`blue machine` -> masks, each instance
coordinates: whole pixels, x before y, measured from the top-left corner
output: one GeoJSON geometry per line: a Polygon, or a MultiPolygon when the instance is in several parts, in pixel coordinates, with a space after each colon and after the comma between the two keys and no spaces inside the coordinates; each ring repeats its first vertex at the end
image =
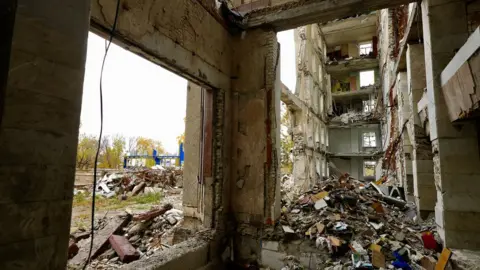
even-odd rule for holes
{"type": "Polygon", "coordinates": [[[124,168],[127,168],[128,162],[129,160],[138,159],[152,159],[154,160],[156,165],[161,165],[161,164],[164,160],[173,159],[178,159],[179,163],[179,164],[182,168],[184,161],[184,154],[183,143],[180,143],[179,148],[179,155],[158,155],[157,150],[154,149],[152,154],[151,156],[147,155],[133,155],[125,156],[124,159],[124,168]]]}

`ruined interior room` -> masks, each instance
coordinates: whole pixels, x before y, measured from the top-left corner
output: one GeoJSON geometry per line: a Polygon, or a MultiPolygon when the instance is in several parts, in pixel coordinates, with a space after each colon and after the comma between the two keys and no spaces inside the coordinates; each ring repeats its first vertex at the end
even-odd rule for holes
{"type": "MultiPolygon", "coordinates": [[[[54,1],[3,0],[0,4],[0,19],[4,35],[1,41],[0,112],[0,206],[0,269],[69,269],[70,228],[88,32],[92,32],[188,80],[186,128],[185,139],[202,137],[200,145],[186,145],[183,196],[184,229],[197,232],[184,241],[129,263],[117,264],[122,269],[478,269],[480,242],[479,230],[480,206],[476,180],[480,181],[479,114],[477,87],[480,82],[480,1],[476,0],[389,0],[255,0],[185,0],[169,1],[101,0],[54,1]],[[294,30],[296,66],[296,87],[290,90],[280,79],[281,49],[276,33],[286,30],[294,30]],[[285,178],[281,170],[281,101],[285,104],[289,113],[288,134],[293,142],[291,174],[285,178]]],[[[121,228],[106,235],[102,247],[108,246],[111,238],[123,236],[121,228]]],[[[93,269],[90,255],[76,269],[93,269]]],[[[128,249],[114,250],[123,259],[128,249]]],[[[90,237],[99,235],[99,230],[92,229],[90,237]]]]}

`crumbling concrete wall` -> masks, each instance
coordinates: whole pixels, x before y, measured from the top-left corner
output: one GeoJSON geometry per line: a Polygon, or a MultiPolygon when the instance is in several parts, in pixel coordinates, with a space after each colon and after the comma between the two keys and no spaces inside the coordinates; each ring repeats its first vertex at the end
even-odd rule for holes
{"type": "MultiPolygon", "coordinates": [[[[79,128],[86,49],[89,21],[89,1],[17,1],[11,1],[9,9],[2,9],[2,13],[9,10],[14,19],[14,25],[2,25],[3,29],[11,27],[14,36],[2,36],[2,51],[6,53],[1,65],[9,64],[8,69],[1,69],[1,78],[7,78],[7,82],[1,86],[0,122],[0,209],[2,213],[0,239],[0,269],[22,268],[27,269],[65,269],[68,245],[74,181],[75,177],[75,162],[79,128]]],[[[0,6],[5,7],[3,2],[0,6]]]]}
{"type": "Polygon", "coordinates": [[[430,137],[432,144],[435,179],[437,198],[435,213],[439,233],[447,247],[476,249],[480,248],[479,227],[474,225],[480,219],[480,200],[477,183],[480,176],[480,157],[478,149],[478,127],[475,123],[469,122],[452,125],[448,115],[448,111],[440,85],[440,79],[438,75],[446,66],[455,54],[456,50],[464,44],[468,36],[468,24],[465,1],[452,1],[446,2],[426,0],[421,3],[422,12],[423,30],[425,42],[424,46],[428,103],[428,112],[430,131],[430,137]]]}
{"type": "Polygon", "coordinates": [[[398,106],[397,111],[397,115],[396,128],[398,131],[400,141],[395,154],[397,167],[396,165],[397,172],[396,175],[398,184],[404,188],[407,199],[413,199],[414,189],[412,163],[413,148],[407,127],[412,116],[412,111],[409,100],[409,91],[407,77],[407,72],[398,72],[395,87],[395,92],[397,95],[397,102],[398,106]]]}
{"type": "MultiPolygon", "coordinates": [[[[125,0],[121,3],[114,41],[125,48],[200,85],[223,89],[230,88],[231,49],[230,44],[231,38],[228,32],[220,22],[218,15],[212,11],[213,3],[209,0],[197,1],[191,0],[165,1],[145,0],[147,1],[125,0]]],[[[114,21],[117,0],[91,0],[91,25],[93,30],[106,38],[114,21]]]]}
{"type": "Polygon", "coordinates": [[[259,29],[246,32],[244,37],[235,37],[233,48],[235,58],[232,64],[232,90],[229,96],[231,100],[231,157],[230,162],[232,163],[230,185],[231,210],[237,224],[237,236],[235,240],[235,258],[242,260],[256,260],[260,258],[260,238],[262,228],[273,224],[280,214],[279,193],[279,144],[280,114],[279,110],[281,89],[279,79],[279,45],[276,39],[276,33],[272,30],[259,29]]]}
{"type": "Polygon", "coordinates": [[[297,59],[297,81],[295,93],[306,105],[301,111],[296,112],[293,116],[293,139],[294,143],[293,154],[294,158],[293,171],[293,175],[295,182],[305,190],[310,187],[323,176],[327,176],[325,151],[327,147],[327,134],[325,122],[327,109],[326,102],[331,99],[330,92],[330,83],[325,71],[326,46],[320,34],[318,25],[309,25],[295,29],[295,39],[297,59]]]}
{"type": "Polygon", "coordinates": [[[426,134],[418,115],[417,104],[422,97],[426,86],[425,69],[425,62],[417,59],[424,60],[424,48],[422,44],[409,44],[406,53],[407,74],[409,97],[409,102],[411,107],[412,113],[407,124],[408,132],[409,137],[413,146],[412,159],[412,166],[414,193],[415,201],[418,209],[421,213],[434,211],[436,200],[436,191],[433,170],[433,154],[430,139],[426,134]]]}

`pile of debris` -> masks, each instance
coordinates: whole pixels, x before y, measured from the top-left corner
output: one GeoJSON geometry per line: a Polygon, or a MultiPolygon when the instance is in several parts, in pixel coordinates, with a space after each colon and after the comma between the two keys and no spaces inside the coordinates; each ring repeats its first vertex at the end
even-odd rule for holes
{"type": "Polygon", "coordinates": [[[97,193],[108,198],[119,195],[121,199],[125,199],[131,196],[135,196],[141,193],[157,193],[162,192],[163,189],[169,187],[179,187],[183,186],[183,171],[180,169],[168,169],[161,168],[157,169],[147,169],[127,171],[120,173],[105,174],[103,178],[97,182],[97,193]]]}
{"type": "MultiPolygon", "coordinates": [[[[170,203],[163,206],[144,213],[134,215],[128,212],[122,215],[117,216],[108,220],[102,219],[98,221],[95,227],[94,247],[89,265],[96,269],[108,269],[117,268],[124,264],[143,258],[151,256],[157,252],[182,242],[191,237],[192,232],[188,230],[181,228],[183,221],[183,212],[174,208],[170,203]]],[[[70,259],[69,264],[74,267],[84,264],[88,257],[88,252],[90,245],[90,236],[89,232],[77,232],[71,236],[69,252],[70,259]]]]}
{"type": "MultiPolygon", "coordinates": [[[[282,241],[286,243],[300,239],[310,239],[312,244],[321,252],[332,259],[324,261],[321,269],[418,269],[445,269],[451,253],[448,249],[444,249],[435,230],[435,225],[433,219],[421,222],[417,219],[415,206],[404,201],[398,192],[394,197],[385,194],[379,183],[366,183],[350,178],[347,173],[337,179],[332,179],[322,182],[309,191],[296,196],[294,200],[282,200],[282,216],[278,225],[273,229],[267,230],[265,240],[282,241]]],[[[296,269],[290,264],[285,269],[296,269]]]]}
{"type": "Polygon", "coordinates": [[[330,121],[334,123],[340,123],[346,125],[356,122],[361,121],[367,121],[372,119],[373,114],[370,112],[364,112],[350,111],[339,115],[338,115],[332,118],[331,119],[330,121]]]}

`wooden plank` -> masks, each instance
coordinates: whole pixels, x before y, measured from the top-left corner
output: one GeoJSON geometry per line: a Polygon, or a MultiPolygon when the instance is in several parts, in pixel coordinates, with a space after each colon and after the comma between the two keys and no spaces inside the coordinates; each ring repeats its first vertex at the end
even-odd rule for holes
{"type": "Polygon", "coordinates": [[[448,248],[443,248],[443,250],[436,265],[435,270],[444,270],[452,253],[448,248]]]}
{"type": "Polygon", "coordinates": [[[397,6],[407,4],[416,1],[410,0],[317,0],[303,1],[293,0],[283,4],[256,10],[249,14],[247,25],[250,28],[262,27],[265,26],[272,27],[277,31],[281,31],[295,28],[300,26],[331,21],[335,19],[349,17],[368,12],[397,6]]]}

